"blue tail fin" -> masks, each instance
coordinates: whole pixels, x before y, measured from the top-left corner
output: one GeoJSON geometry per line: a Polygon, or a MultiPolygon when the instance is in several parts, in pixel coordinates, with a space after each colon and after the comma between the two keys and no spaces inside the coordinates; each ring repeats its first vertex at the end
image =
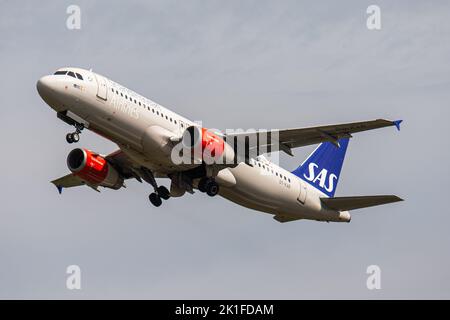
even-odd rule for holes
{"type": "Polygon", "coordinates": [[[303,163],[295,170],[292,173],[330,197],[334,196],[343,163],[349,140],[348,138],[338,140],[339,142],[340,148],[329,142],[325,142],[319,145],[303,163]]]}

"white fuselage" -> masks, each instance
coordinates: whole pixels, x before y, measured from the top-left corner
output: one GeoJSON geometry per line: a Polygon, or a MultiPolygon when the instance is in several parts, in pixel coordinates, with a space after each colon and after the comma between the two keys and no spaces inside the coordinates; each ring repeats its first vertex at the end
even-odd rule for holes
{"type": "MultiPolygon", "coordinates": [[[[91,130],[118,144],[122,151],[136,163],[158,173],[159,177],[194,167],[194,164],[181,166],[174,164],[170,157],[173,146],[170,142],[171,137],[182,135],[185,129],[196,124],[189,120],[134,92],[119,84],[91,71],[75,68],[63,68],[83,75],[83,80],[67,76],[51,75],[41,78],[38,83],[38,90],[45,101],[57,112],[69,111],[84,121],[91,130]]],[[[262,157],[250,160],[252,166],[242,163],[233,168],[227,168],[220,171],[216,179],[220,186],[220,195],[240,205],[260,211],[295,219],[310,219],[322,221],[350,222],[350,214],[346,211],[341,212],[330,210],[322,205],[320,198],[326,196],[318,190],[289,172],[262,157]]]]}

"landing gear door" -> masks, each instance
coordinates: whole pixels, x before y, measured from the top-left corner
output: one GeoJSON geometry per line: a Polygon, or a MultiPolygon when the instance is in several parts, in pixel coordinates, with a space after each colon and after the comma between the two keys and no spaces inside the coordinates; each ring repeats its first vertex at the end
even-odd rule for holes
{"type": "Polygon", "coordinates": [[[108,91],[107,86],[107,82],[105,78],[104,77],[97,74],[95,76],[97,83],[98,87],[97,88],[97,97],[98,97],[103,100],[107,100],[107,93],[108,91]]]}
{"type": "Polygon", "coordinates": [[[306,199],[307,195],[307,186],[305,182],[299,179],[299,188],[300,186],[299,194],[297,199],[300,203],[305,204],[306,199]]]}

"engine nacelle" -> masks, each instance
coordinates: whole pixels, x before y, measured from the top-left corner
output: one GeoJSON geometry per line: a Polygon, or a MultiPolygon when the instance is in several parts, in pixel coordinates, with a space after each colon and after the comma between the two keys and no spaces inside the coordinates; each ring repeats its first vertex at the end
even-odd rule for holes
{"type": "Polygon", "coordinates": [[[197,151],[201,152],[201,159],[208,164],[219,163],[219,164],[228,163],[234,163],[234,151],[221,137],[210,130],[206,128],[194,126],[190,126],[184,131],[182,139],[182,143],[184,147],[190,149],[194,152],[197,151]]]}
{"type": "Polygon", "coordinates": [[[86,182],[95,186],[101,186],[114,189],[118,189],[123,186],[123,179],[114,167],[113,167],[101,156],[92,152],[92,151],[85,149],[77,148],[70,152],[67,158],[67,164],[70,171],[75,175],[86,181],[86,182]]]}

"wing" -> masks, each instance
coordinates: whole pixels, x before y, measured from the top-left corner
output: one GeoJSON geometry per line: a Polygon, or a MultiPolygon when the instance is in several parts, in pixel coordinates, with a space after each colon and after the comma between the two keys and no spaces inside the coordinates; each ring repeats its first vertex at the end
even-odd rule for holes
{"type": "Polygon", "coordinates": [[[72,174],[68,174],[68,175],[62,177],[55,180],[51,181],[57,188],[59,192],[60,193],[61,193],[63,188],[67,188],[85,185],[84,181],[78,177],[72,174]]]}
{"type": "Polygon", "coordinates": [[[139,173],[135,170],[136,164],[120,149],[106,156],[105,159],[109,163],[115,168],[124,179],[136,178],[140,182],[142,182],[139,173]]]}
{"type": "Polygon", "coordinates": [[[343,124],[319,126],[303,128],[285,129],[278,129],[266,131],[260,131],[237,133],[225,134],[226,141],[234,140],[234,145],[237,145],[236,140],[238,139],[247,140],[246,144],[248,144],[249,150],[258,149],[256,155],[269,152],[278,151],[283,151],[292,156],[291,148],[295,148],[319,143],[328,141],[338,145],[339,138],[350,138],[352,133],[355,133],[390,126],[395,126],[399,131],[402,120],[393,121],[382,119],[377,120],[347,123],[343,124]]]}

